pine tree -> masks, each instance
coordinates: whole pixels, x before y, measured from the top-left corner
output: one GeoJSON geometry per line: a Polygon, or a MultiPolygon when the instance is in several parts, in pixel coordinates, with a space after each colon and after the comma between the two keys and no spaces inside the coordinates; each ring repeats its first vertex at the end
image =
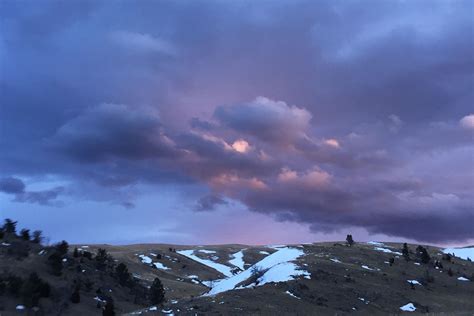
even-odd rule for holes
{"type": "Polygon", "coordinates": [[[150,289],[150,300],[151,304],[156,305],[160,304],[164,302],[165,292],[162,284],[159,278],[155,278],[155,279],[150,289]]]}
{"type": "Polygon", "coordinates": [[[451,268],[449,268],[447,274],[448,272],[448,276],[452,277],[454,274],[451,268]]]}
{"type": "Polygon", "coordinates": [[[421,247],[421,262],[424,264],[428,264],[430,262],[431,258],[428,253],[426,249],[423,247],[421,247]]]}
{"type": "Polygon", "coordinates": [[[63,266],[62,262],[62,258],[59,254],[58,252],[55,252],[48,257],[48,261],[51,267],[51,270],[52,274],[57,276],[61,275],[63,266]]]}
{"type": "Polygon", "coordinates": [[[346,240],[347,244],[350,246],[351,246],[355,243],[354,242],[352,235],[347,235],[346,240]]]}
{"type": "Polygon", "coordinates": [[[409,250],[407,244],[408,243],[404,243],[403,245],[402,254],[406,261],[410,261],[409,250]]]}
{"type": "Polygon", "coordinates": [[[5,220],[3,228],[6,233],[10,233],[12,234],[16,233],[16,228],[17,222],[12,220],[8,218],[5,220]]]}
{"type": "Polygon", "coordinates": [[[20,235],[23,240],[28,241],[30,240],[30,230],[28,229],[22,229],[20,233],[20,235]]]}
{"type": "Polygon", "coordinates": [[[80,287],[76,286],[73,293],[72,294],[70,298],[71,302],[75,304],[80,303],[80,295],[79,288],[80,287]]]}
{"type": "Polygon", "coordinates": [[[63,240],[63,241],[55,245],[55,249],[59,256],[63,257],[64,256],[67,254],[69,245],[68,244],[67,242],[63,240]]]}
{"type": "Polygon", "coordinates": [[[73,256],[74,258],[78,258],[79,257],[79,253],[77,247],[75,247],[73,252],[73,256]]]}
{"type": "Polygon", "coordinates": [[[113,301],[111,298],[108,298],[106,302],[106,304],[103,310],[102,315],[105,316],[115,316],[114,306],[113,301]]]}
{"type": "Polygon", "coordinates": [[[35,230],[32,235],[33,237],[32,241],[35,243],[41,244],[39,243],[41,243],[43,239],[42,235],[42,231],[40,230],[35,230]]]}
{"type": "Polygon", "coordinates": [[[123,263],[120,263],[116,268],[116,272],[118,280],[120,285],[125,286],[129,284],[131,280],[131,275],[128,270],[127,266],[123,263]]]}

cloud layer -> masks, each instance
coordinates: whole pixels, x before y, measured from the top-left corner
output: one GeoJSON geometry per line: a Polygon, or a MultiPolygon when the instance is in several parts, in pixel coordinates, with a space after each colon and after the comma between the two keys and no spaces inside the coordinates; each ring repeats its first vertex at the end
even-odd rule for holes
{"type": "Polygon", "coordinates": [[[237,204],[257,214],[310,226],[313,232],[337,232],[361,228],[373,233],[432,242],[467,242],[474,239],[470,223],[474,222],[473,113],[472,73],[474,69],[472,3],[468,1],[447,2],[362,2],[328,1],[248,3],[224,3],[209,1],[184,5],[176,2],[142,3],[135,5],[96,1],[71,4],[67,8],[52,0],[41,4],[8,2],[1,7],[0,59],[4,60],[0,82],[1,173],[0,188],[3,198],[24,204],[60,206],[75,200],[100,202],[109,205],[120,205],[136,213],[147,213],[139,200],[151,191],[163,198],[163,186],[181,196],[174,209],[191,209],[202,215],[237,208],[237,204]]]}

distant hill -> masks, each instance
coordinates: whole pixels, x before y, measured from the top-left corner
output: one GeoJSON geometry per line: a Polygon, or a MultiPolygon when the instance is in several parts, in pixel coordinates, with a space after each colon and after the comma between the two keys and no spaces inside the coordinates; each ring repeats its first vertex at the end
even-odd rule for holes
{"type": "Polygon", "coordinates": [[[47,247],[30,240],[24,240],[19,233],[3,233],[0,249],[0,314],[5,315],[102,315],[108,313],[105,302],[112,301],[115,314],[184,315],[344,315],[354,313],[364,315],[380,315],[412,313],[431,313],[437,315],[471,315],[474,310],[474,264],[470,261],[444,254],[439,247],[408,245],[408,253],[403,253],[403,245],[398,243],[359,243],[349,246],[345,243],[320,243],[297,245],[250,246],[242,245],[198,246],[179,246],[163,244],[146,244],[119,246],[103,245],[69,245],[67,252],[60,253],[64,244],[47,247]],[[161,304],[157,284],[161,280],[164,290],[164,299],[161,304]],[[60,256],[60,268],[54,263],[55,253],[60,256]],[[37,294],[45,291],[46,283],[50,289],[47,296],[37,294]],[[15,282],[22,283],[15,292],[15,282]],[[38,277],[31,282],[32,272],[38,277]],[[73,302],[78,293],[80,302],[73,302]],[[31,293],[35,293],[35,302],[31,298],[31,293]],[[124,266],[129,274],[122,272],[124,266]]]}

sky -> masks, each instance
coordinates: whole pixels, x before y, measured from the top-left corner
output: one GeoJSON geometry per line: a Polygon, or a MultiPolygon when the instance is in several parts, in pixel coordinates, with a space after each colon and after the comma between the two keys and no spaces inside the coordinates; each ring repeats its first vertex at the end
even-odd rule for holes
{"type": "Polygon", "coordinates": [[[355,240],[394,240],[446,245],[474,244],[474,58],[473,1],[240,1],[24,1],[0,0],[0,215],[18,220],[19,226],[42,230],[53,241],[64,239],[76,243],[136,243],[145,242],[191,244],[242,243],[246,244],[295,243],[345,239],[346,234],[352,234],[355,240]]]}

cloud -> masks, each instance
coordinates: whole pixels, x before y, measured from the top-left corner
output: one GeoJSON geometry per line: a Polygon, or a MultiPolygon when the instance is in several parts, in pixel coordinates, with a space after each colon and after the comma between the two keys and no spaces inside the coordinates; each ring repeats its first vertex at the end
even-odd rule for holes
{"type": "Polygon", "coordinates": [[[132,108],[126,105],[114,104],[101,104],[87,110],[64,124],[48,142],[52,147],[76,160],[84,162],[104,162],[115,158],[132,159],[149,159],[166,156],[172,156],[176,154],[174,142],[164,133],[158,114],[154,110],[147,108],[132,108]]]}
{"type": "Polygon", "coordinates": [[[227,106],[221,106],[217,107],[214,113],[214,117],[222,124],[238,132],[244,133],[266,141],[286,144],[296,139],[304,136],[308,128],[312,116],[306,109],[287,104],[283,101],[276,101],[263,97],[258,97],[254,100],[249,102],[227,106]]]}
{"type": "Polygon", "coordinates": [[[26,187],[24,183],[20,179],[11,177],[6,177],[8,178],[4,178],[0,179],[0,192],[3,192],[9,194],[16,194],[23,193],[26,187]]]}
{"type": "Polygon", "coordinates": [[[195,210],[198,211],[210,211],[214,210],[220,205],[227,205],[228,203],[222,196],[214,194],[209,194],[199,199],[196,205],[195,210]]]}
{"type": "Polygon", "coordinates": [[[463,117],[459,122],[461,126],[462,127],[466,129],[474,129],[474,114],[470,114],[463,117]]]}
{"type": "Polygon", "coordinates": [[[24,203],[34,203],[42,205],[60,205],[61,203],[56,200],[59,196],[64,190],[64,188],[60,186],[51,189],[38,191],[26,191],[26,186],[22,180],[18,178],[10,177],[0,179],[0,192],[1,192],[15,196],[14,201],[24,203]]]}
{"type": "Polygon", "coordinates": [[[111,39],[116,43],[120,45],[133,51],[142,52],[149,52],[160,53],[169,55],[173,55],[176,53],[174,47],[168,42],[160,38],[151,35],[146,33],[140,33],[122,30],[123,31],[116,31],[111,33],[111,39]]]}

